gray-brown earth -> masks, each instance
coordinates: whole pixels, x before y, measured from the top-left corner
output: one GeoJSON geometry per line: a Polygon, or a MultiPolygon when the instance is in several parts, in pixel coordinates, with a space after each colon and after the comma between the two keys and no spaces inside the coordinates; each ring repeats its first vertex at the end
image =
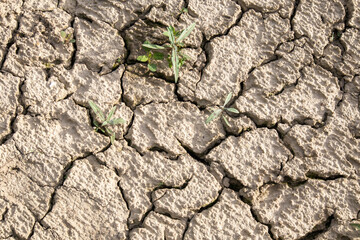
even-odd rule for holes
{"type": "Polygon", "coordinates": [[[350,224],[360,217],[360,0],[47,0],[0,0],[0,239],[24,240],[115,239],[197,240],[202,239],[345,240],[360,239],[360,234],[350,224]],[[157,73],[149,73],[144,65],[135,59],[144,53],[140,45],[146,40],[163,45],[167,40],[163,33],[169,24],[181,30],[194,21],[196,28],[186,40],[184,52],[192,58],[181,69],[179,82],[175,85],[172,72],[165,63],[159,64],[157,73]],[[87,103],[91,99],[106,111],[117,105],[115,116],[125,118],[126,124],[115,127],[117,141],[111,146],[109,137],[94,131],[92,121],[95,116],[87,103]],[[234,93],[230,104],[241,112],[228,116],[230,127],[221,118],[205,125],[211,107],[221,105],[229,92],[234,93]],[[64,43],[60,35],[61,30],[73,35],[76,43],[64,43]]]}

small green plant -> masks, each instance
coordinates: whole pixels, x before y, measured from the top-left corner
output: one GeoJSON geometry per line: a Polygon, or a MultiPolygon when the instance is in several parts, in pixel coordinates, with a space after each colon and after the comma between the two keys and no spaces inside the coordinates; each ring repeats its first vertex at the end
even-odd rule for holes
{"type": "Polygon", "coordinates": [[[232,93],[229,93],[226,98],[224,103],[223,106],[221,106],[213,111],[209,117],[207,118],[205,123],[207,124],[214,120],[215,119],[219,116],[223,116],[222,117],[227,125],[230,126],[230,125],[225,115],[222,114],[225,112],[230,112],[238,114],[239,112],[237,109],[233,108],[228,108],[225,106],[229,103],[230,99],[231,101],[232,93]]]}
{"type": "Polygon", "coordinates": [[[195,22],[182,31],[176,31],[174,27],[170,26],[167,27],[167,31],[162,33],[169,38],[170,43],[163,46],[158,45],[150,43],[149,41],[145,41],[142,45],[145,51],[146,51],[146,55],[142,55],[137,58],[138,61],[144,62],[148,62],[148,69],[154,73],[157,69],[157,65],[152,60],[164,60],[165,56],[163,52],[167,52],[167,60],[170,68],[172,68],[174,73],[175,83],[177,83],[179,75],[179,69],[185,62],[189,57],[182,53],[181,49],[185,46],[183,42],[186,37],[188,37],[195,27],[195,22]]]}
{"type": "Polygon", "coordinates": [[[43,63],[46,69],[50,69],[54,67],[56,65],[52,63],[43,63]]]}
{"type": "Polygon", "coordinates": [[[117,58],[115,62],[112,67],[113,70],[118,67],[121,63],[122,62],[122,58],[117,58]]]}
{"type": "Polygon", "coordinates": [[[60,35],[63,40],[63,42],[64,44],[75,43],[75,39],[74,39],[72,34],[71,33],[67,34],[65,31],[61,31],[60,34],[60,35]]]}
{"type": "Polygon", "coordinates": [[[360,224],[358,223],[350,223],[350,225],[354,227],[357,231],[360,231],[360,224]]]}
{"type": "Polygon", "coordinates": [[[188,9],[184,7],[180,10],[180,13],[188,13],[188,9]]]}
{"type": "Polygon", "coordinates": [[[102,111],[94,102],[90,100],[89,103],[90,106],[96,115],[100,122],[95,119],[94,119],[93,123],[95,126],[95,131],[99,130],[103,133],[110,137],[111,144],[113,144],[115,139],[115,133],[108,128],[108,126],[111,126],[125,123],[125,119],[121,118],[112,119],[113,114],[115,113],[116,107],[117,106],[112,107],[112,108],[106,117],[102,111]]]}

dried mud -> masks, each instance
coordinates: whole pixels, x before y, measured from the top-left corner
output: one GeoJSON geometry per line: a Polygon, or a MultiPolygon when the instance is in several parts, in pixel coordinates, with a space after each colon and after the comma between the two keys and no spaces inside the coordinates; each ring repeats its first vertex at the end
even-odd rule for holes
{"type": "Polygon", "coordinates": [[[119,239],[198,240],[202,239],[343,240],[360,239],[360,232],[349,225],[360,217],[360,0],[135,0],[131,1],[105,0],[0,0],[0,239],[18,240],[119,239]],[[191,57],[181,69],[179,82],[174,84],[172,71],[164,64],[159,64],[157,73],[148,72],[145,65],[135,59],[144,53],[140,45],[146,40],[163,45],[167,40],[163,33],[169,24],[181,30],[194,21],[196,28],[186,40],[184,52],[191,57]],[[111,128],[117,133],[115,143],[111,145],[109,137],[94,131],[92,122],[96,116],[87,103],[94,100],[105,112],[117,105],[115,116],[125,118],[126,124],[111,128]],[[221,105],[229,92],[234,94],[229,104],[241,112],[229,116],[230,127],[221,119],[205,124],[213,106],[221,105]],[[61,30],[73,35],[76,43],[66,43],[60,36],[61,30]]]}

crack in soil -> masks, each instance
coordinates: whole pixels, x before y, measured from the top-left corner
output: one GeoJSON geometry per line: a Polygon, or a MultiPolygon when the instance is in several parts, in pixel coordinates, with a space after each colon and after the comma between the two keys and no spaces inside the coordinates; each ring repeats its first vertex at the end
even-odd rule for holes
{"type": "Polygon", "coordinates": [[[308,233],[304,236],[298,239],[299,240],[303,240],[316,239],[320,234],[324,233],[330,228],[331,224],[334,219],[335,214],[331,214],[326,220],[325,218],[325,221],[318,224],[314,227],[312,231],[308,233]]]}
{"type": "Polygon", "coordinates": [[[293,21],[298,9],[300,2],[300,0],[295,0],[293,11],[290,17],[290,21],[291,31],[294,32],[295,32],[294,29],[294,25],[293,21]]]}
{"type": "Polygon", "coordinates": [[[12,31],[12,36],[8,43],[7,43],[6,47],[4,51],[4,55],[3,58],[0,63],[0,70],[2,70],[5,62],[6,61],[9,50],[14,43],[15,45],[17,35],[20,27],[20,19],[21,19],[23,15],[21,13],[17,18],[17,24],[16,28],[12,31]]]}
{"type": "MultiPolygon", "coordinates": [[[[267,224],[260,221],[258,216],[256,214],[251,205],[250,207],[250,211],[253,218],[254,219],[256,219],[254,220],[262,225],[266,226],[268,230],[268,233],[271,239],[276,240],[281,240],[281,237],[280,239],[276,239],[274,236],[274,235],[271,230],[272,227],[271,224],[267,224]]],[[[246,203],[245,201],[244,203],[246,203]]]]}

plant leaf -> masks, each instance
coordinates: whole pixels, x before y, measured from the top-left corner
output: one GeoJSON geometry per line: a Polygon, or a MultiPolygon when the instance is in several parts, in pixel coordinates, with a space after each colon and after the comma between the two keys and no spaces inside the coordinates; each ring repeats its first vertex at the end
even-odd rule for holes
{"type": "Polygon", "coordinates": [[[115,133],[110,129],[106,127],[105,128],[106,134],[111,135],[115,133]]]}
{"type": "Polygon", "coordinates": [[[207,124],[214,120],[221,112],[223,110],[219,109],[215,109],[217,110],[213,111],[213,113],[207,118],[205,123],[207,124]]]}
{"type": "Polygon", "coordinates": [[[360,231],[360,224],[354,223],[350,223],[350,225],[354,227],[359,231],[360,231]]]}
{"type": "Polygon", "coordinates": [[[113,133],[110,137],[111,144],[114,144],[115,138],[115,133],[113,133]]]}
{"type": "Polygon", "coordinates": [[[183,13],[187,13],[188,11],[188,9],[184,7],[183,7],[181,11],[183,13]]]}
{"type": "Polygon", "coordinates": [[[168,29],[169,35],[169,40],[171,44],[171,45],[175,45],[175,42],[174,29],[172,26],[170,26],[166,29],[168,29]]]}
{"type": "Polygon", "coordinates": [[[228,121],[226,117],[224,116],[222,116],[227,126],[231,127],[231,126],[228,121]]]}
{"type": "Polygon", "coordinates": [[[154,56],[153,54],[155,60],[163,60],[164,58],[164,54],[159,52],[154,52],[154,56]]]}
{"type": "Polygon", "coordinates": [[[89,104],[90,106],[97,116],[100,118],[101,122],[104,122],[105,120],[104,114],[103,113],[99,107],[92,101],[90,99],[89,104]]]}
{"type": "Polygon", "coordinates": [[[165,47],[158,45],[149,43],[145,43],[141,45],[144,47],[150,49],[165,49],[165,47]]]}
{"type": "Polygon", "coordinates": [[[167,36],[168,38],[170,34],[169,31],[165,31],[164,33],[163,31],[163,35],[167,36]]]}
{"type": "Polygon", "coordinates": [[[106,134],[106,133],[103,129],[99,124],[97,121],[95,121],[93,122],[96,127],[95,130],[96,131],[100,130],[102,133],[106,134]]]}
{"type": "Polygon", "coordinates": [[[227,111],[238,114],[240,113],[237,109],[233,108],[225,108],[227,111]]]}
{"type": "Polygon", "coordinates": [[[106,119],[106,122],[110,121],[116,109],[116,106],[113,106],[108,115],[106,119]]]}
{"type": "Polygon", "coordinates": [[[183,31],[182,32],[180,36],[179,37],[176,42],[179,43],[183,41],[186,37],[190,35],[190,34],[193,30],[194,29],[196,24],[194,23],[193,23],[183,31]]]}
{"type": "Polygon", "coordinates": [[[157,65],[155,64],[148,64],[148,69],[153,72],[156,72],[157,68],[157,65]]]}
{"type": "Polygon", "coordinates": [[[226,98],[223,106],[225,107],[229,102],[231,99],[232,95],[231,91],[227,96],[226,98]]]}
{"type": "Polygon", "coordinates": [[[179,75],[179,57],[177,52],[177,48],[174,44],[172,51],[172,65],[174,73],[175,83],[177,83],[179,75]]]}
{"type": "Polygon", "coordinates": [[[137,58],[138,61],[143,62],[147,62],[149,58],[147,57],[149,56],[143,55],[139,56],[137,58]]]}
{"type": "Polygon", "coordinates": [[[114,119],[109,122],[110,125],[115,125],[127,123],[126,122],[123,118],[116,118],[118,119],[114,119]]]}
{"type": "Polygon", "coordinates": [[[62,38],[66,38],[67,35],[65,31],[61,31],[60,34],[62,38]]]}
{"type": "Polygon", "coordinates": [[[96,132],[99,128],[100,130],[100,127],[98,123],[96,122],[98,121],[93,121],[93,123],[95,126],[96,127],[95,130],[96,132]]]}
{"type": "Polygon", "coordinates": [[[71,43],[75,43],[77,41],[74,39],[72,39],[68,42],[71,43]]]}

